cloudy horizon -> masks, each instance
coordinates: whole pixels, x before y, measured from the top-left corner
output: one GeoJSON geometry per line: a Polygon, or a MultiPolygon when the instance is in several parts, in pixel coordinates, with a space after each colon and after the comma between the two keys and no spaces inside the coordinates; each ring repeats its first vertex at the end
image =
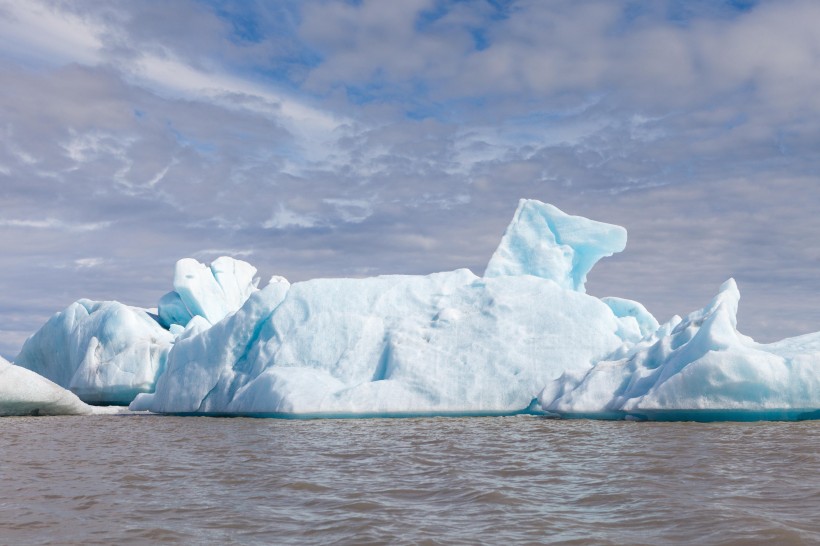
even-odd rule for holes
{"type": "Polygon", "coordinates": [[[6,264],[0,275],[0,355],[13,359],[25,339],[53,314],[81,297],[152,307],[171,286],[174,262],[186,256],[206,262],[227,254],[255,264],[264,283],[273,274],[297,281],[316,277],[421,274],[466,267],[481,275],[521,197],[549,201],[568,213],[626,226],[630,237],[625,252],[601,261],[589,275],[588,293],[640,300],[661,321],[706,305],[723,281],[734,276],[742,293],[739,330],[762,342],[819,330],[820,190],[820,3],[806,1],[445,1],[441,0],[258,2],[222,1],[0,1],[0,231],[6,264]]]}

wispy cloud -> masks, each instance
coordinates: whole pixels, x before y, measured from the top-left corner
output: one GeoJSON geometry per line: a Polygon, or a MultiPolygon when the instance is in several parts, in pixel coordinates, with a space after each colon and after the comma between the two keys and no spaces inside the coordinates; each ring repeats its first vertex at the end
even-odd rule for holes
{"type": "Polygon", "coordinates": [[[0,218],[0,227],[45,230],[54,230],[72,232],[84,232],[95,231],[107,228],[111,226],[113,222],[95,222],[91,223],[75,222],[66,222],[58,219],[50,218],[36,220],[34,219],[16,219],[0,218]]]}
{"type": "Polygon", "coordinates": [[[370,201],[362,199],[346,199],[334,198],[332,199],[324,199],[323,202],[334,207],[343,221],[354,223],[359,223],[365,220],[373,214],[373,205],[370,201]]]}
{"type": "Polygon", "coordinates": [[[82,258],[74,260],[74,263],[77,268],[84,269],[97,267],[105,263],[106,260],[104,258],[96,257],[90,257],[88,258],[82,258]]]}
{"type": "Polygon", "coordinates": [[[58,5],[39,2],[35,0],[27,2],[15,2],[11,0],[1,0],[0,5],[0,33],[3,37],[3,45],[1,49],[7,54],[42,65],[76,62],[95,64],[102,60],[101,51],[104,45],[101,36],[105,30],[102,26],[63,9],[58,5]]]}
{"type": "Polygon", "coordinates": [[[159,52],[143,51],[136,42],[131,41],[122,27],[115,26],[116,18],[102,19],[90,10],[81,16],[59,4],[33,1],[24,3],[4,1],[0,6],[0,35],[7,37],[0,48],[6,55],[26,61],[33,56],[44,63],[54,65],[73,63],[116,68],[126,81],[170,97],[211,102],[226,108],[245,109],[277,120],[295,137],[301,139],[303,148],[309,160],[318,160],[333,137],[332,132],[343,125],[350,124],[351,120],[314,106],[261,80],[229,73],[228,66],[211,63],[207,70],[176,55],[172,51],[161,47],[159,52]],[[116,48],[106,41],[116,36],[116,48]],[[314,153],[313,148],[321,145],[326,147],[314,153]]]}
{"type": "Polygon", "coordinates": [[[301,214],[290,209],[285,206],[280,204],[278,208],[269,219],[262,224],[262,228],[269,229],[308,228],[319,226],[321,222],[316,216],[309,214],[301,214]]]}
{"type": "Polygon", "coordinates": [[[207,258],[211,259],[222,256],[226,256],[238,258],[246,258],[252,256],[256,251],[248,249],[218,248],[220,249],[205,249],[197,251],[192,254],[193,257],[202,259],[207,258]]]}

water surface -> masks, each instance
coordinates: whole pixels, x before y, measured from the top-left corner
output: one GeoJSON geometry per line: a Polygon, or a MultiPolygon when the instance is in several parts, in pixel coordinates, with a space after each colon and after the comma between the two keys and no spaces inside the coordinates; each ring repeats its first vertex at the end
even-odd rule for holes
{"type": "Polygon", "coordinates": [[[0,418],[0,544],[116,544],[169,542],[231,544],[390,544],[563,543],[588,544],[820,544],[820,421],[784,423],[647,423],[544,419],[538,417],[294,420],[129,415],[123,416],[0,418]]]}

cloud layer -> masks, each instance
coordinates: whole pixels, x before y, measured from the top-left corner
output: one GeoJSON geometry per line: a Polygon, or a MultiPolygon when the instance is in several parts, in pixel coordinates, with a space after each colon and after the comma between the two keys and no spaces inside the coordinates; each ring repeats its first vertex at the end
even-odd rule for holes
{"type": "Polygon", "coordinates": [[[169,288],[174,261],[187,255],[206,261],[225,253],[245,258],[267,275],[280,274],[295,280],[324,276],[420,273],[463,267],[481,273],[520,197],[544,199],[570,212],[627,226],[631,239],[624,254],[600,263],[590,277],[590,292],[639,299],[661,319],[702,306],[728,276],[736,277],[742,293],[740,329],[763,341],[820,329],[817,271],[820,152],[820,7],[816,2],[409,1],[205,2],[0,2],[0,237],[5,266],[0,274],[0,354],[8,357],[51,314],[82,296],[150,306],[169,288]]]}

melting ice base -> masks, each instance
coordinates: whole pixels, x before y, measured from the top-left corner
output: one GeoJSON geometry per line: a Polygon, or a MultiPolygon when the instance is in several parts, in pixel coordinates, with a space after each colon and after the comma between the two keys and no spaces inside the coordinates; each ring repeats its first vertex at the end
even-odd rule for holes
{"type": "Polygon", "coordinates": [[[253,279],[256,269],[240,260],[221,258],[208,267],[190,259],[178,261],[172,291],[161,298],[156,314],[114,302],[79,301],[55,316],[25,344],[15,363],[38,372],[92,403],[133,401],[129,408],[163,413],[286,416],[354,416],[456,414],[483,415],[544,411],[570,417],[658,419],[815,419],[820,409],[820,333],[761,346],[736,331],[738,291],[730,280],[711,304],[683,319],[676,317],[662,326],[639,303],[619,298],[595,298],[584,293],[585,276],[599,259],[622,250],[627,240],[624,228],[569,215],[539,201],[523,200],[482,278],[465,269],[425,276],[386,276],[363,279],[319,279],[292,284],[276,276],[261,291],[253,279]]]}

